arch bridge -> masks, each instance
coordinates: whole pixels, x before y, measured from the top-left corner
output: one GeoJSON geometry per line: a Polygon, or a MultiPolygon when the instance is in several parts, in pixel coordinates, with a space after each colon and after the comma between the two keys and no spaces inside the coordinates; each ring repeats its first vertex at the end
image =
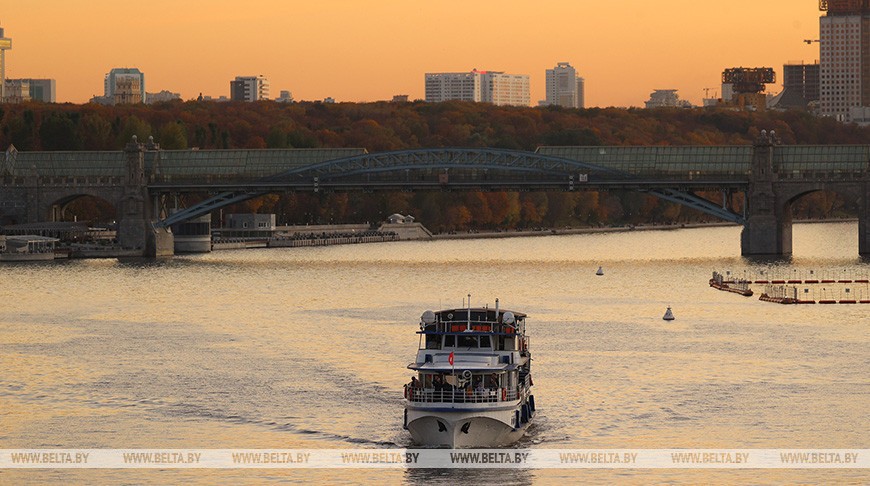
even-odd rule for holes
{"type": "Polygon", "coordinates": [[[781,146],[765,136],[750,146],[540,147],[534,152],[481,148],[438,148],[369,153],[362,149],[162,150],[156,144],[131,142],[123,152],[44,152],[18,153],[11,147],[0,170],[0,183],[7,189],[0,198],[0,214],[31,222],[55,219],[63,203],[83,194],[104,198],[119,209],[119,240],[145,248],[142,242],[150,233],[166,232],[167,227],[264,194],[291,191],[527,191],[628,190],[641,191],[744,226],[741,245],[743,254],[780,256],[791,254],[791,203],[803,195],[818,190],[835,190],[859,202],[859,252],[870,256],[870,228],[868,224],[868,166],[870,162],[870,146],[781,146]],[[176,196],[191,193],[209,193],[210,197],[198,204],[172,212],[167,207],[176,196]],[[732,193],[743,193],[745,201],[739,213],[729,206],[732,193]],[[722,201],[713,201],[697,195],[702,192],[721,192],[722,201]]]}

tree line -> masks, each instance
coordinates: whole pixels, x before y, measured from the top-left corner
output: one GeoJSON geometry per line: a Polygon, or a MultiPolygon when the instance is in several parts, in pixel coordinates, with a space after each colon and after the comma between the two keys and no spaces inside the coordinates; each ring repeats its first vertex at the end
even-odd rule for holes
{"type": "MultiPolygon", "coordinates": [[[[165,149],[301,148],[356,147],[373,152],[428,147],[490,147],[533,151],[540,145],[742,145],[753,143],[762,129],[775,130],[783,144],[866,144],[870,138],[870,130],[795,111],[758,113],[697,109],[654,109],[593,108],[589,109],[502,107],[480,103],[456,102],[434,103],[303,103],[175,101],[152,105],[47,104],[34,102],[0,105],[0,147],[14,144],[19,151],[92,150],[120,150],[135,134],[141,142],[151,136],[165,149]]],[[[281,224],[359,223],[381,221],[391,213],[411,214],[435,231],[691,222],[710,220],[706,215],[638,192],[573,192],[363,193],[274,194],[244,203],[224,211],[276,213],[281,224]]],[[[795,218],[835,218],[857,214],[856,202],[843,200],[838,194],[819,192],[805,197],[794,205],[795,218]]],[[[104,202],[82,198],[66,213],[82,219],[112,219],[112,209],[104,202]]],[[[732,202],[738,211],[743,200],[738,194],[732,202]]]]}

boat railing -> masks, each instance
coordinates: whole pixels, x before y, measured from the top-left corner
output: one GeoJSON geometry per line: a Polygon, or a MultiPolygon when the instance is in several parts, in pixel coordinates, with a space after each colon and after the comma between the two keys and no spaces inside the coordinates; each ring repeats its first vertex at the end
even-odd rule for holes
{"type": "Polygon", "coordinates": [[[522,334],[518,330],[517,324],[506,324],[499,321],[487,320],[474,320],[470,321],[463,319],[457,319],[455,320],[441,320],[434,324],[434,328],[435,332],[447,332],[445,333],[470,331],[474,332],[516,334],[522,334]]]}
{"type": "Polygon", "coordinates": [[[512,390],[505,388],[488,388],[473,390],[458,388],[437,389],[431,388],[416,388],[405,385],[405,398],[412,402],[427,403],[495,403],[505,401],[516,401],[522,392],[519,390],[512,390]]]}
{"type": "Polygon", "coordinates": [[[523,380],[523,382],[519,388],[518,392],[518,396],[520,399],[525,401],[530,394],[530,388],[532,384],[531,374],[527,374],[523,380]]]}

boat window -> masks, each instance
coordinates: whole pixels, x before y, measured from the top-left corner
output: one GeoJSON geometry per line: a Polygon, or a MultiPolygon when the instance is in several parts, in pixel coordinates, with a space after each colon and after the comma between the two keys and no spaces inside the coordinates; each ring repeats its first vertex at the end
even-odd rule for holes
{"type": "Polygon", "coordinates": [[[426,335],[426,349],[441,349],[440,344],[440,335],[426,335]]]}
{"type": "Polygon", "coordinates": [[[446,335],[444,341],[444,347],[455,347],[455,336],[453,335],[446,335]]]}
{"type": "Polygon", "coordinates": [[[477,336],[458,335],[458,339],[459,337],[458,343],[458,347],[470,347],[474,348],[478,347],[477,336]]]}
{"type": "Polygon", "coordinates": [[[491,345],[490,336],[480,336],[480,347],[483,348],[491,348],[491,345]]]}

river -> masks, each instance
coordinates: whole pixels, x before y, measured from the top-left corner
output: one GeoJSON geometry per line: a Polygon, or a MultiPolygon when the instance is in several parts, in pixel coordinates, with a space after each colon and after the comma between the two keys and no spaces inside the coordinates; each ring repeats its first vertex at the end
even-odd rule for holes
{"type": "MultiPolygon", "coordinates": [[[[470,292],[473,304],[493,304],[527,313],[538,411],[521,448],[867,448],[870,428],[870,305],[783,306],[712,289],[706,284],[713,271],[757,272],[768,267],[743,260],[739,253],[739,227],[716,227],[678,230],[492,239],[386,243],[308,248],[225,251],[161,260],[77,260],[0,266],[0,449],[21,448],[356,448],[413,446],[402,424],[402,385],[408,381],[418,342],[417,325],[423,310],[460,305],[470,292]],[[674,308],[675,322],[660,319],[667,306],[674,308]]],[[[282,482],[449,484],[613,483],[750,483],[866,481],[861,470],[353,470],[0,470],[0,483],[61,481],[87,483],[282,482]]],[[[795,224],[793,260],[775,266],[778,272],[828,271],[870,276],[870,266],[857,257],[857,223],[795,224]]],[[[851,292],[869,292],[862,283],[851,292]]]]}

